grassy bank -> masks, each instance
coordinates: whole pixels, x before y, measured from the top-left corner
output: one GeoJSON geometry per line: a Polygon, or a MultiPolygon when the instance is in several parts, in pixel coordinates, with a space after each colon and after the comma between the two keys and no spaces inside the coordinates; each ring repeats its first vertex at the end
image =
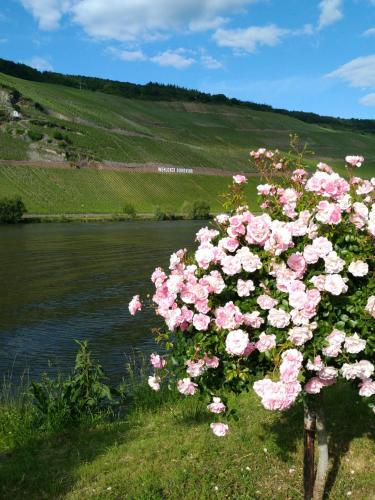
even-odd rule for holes
{"type": "MultiPolygon", "coordinates": [[[[231,423],[231,432],[227,437],[220,439],[213,436],[208,429],[211,418],[197,397],[185,398],[169,393],[153,393],[146,387],[140,386],[123,416],[111,422],[105,421],[90,425],[83,424],[56,434],[26,432],[17,444],[2,428],[0,440],[4,452],[0,457],[0,494],[2,498],[50,499],[55,498],[77,499],[108,498],[143,500],[180,499],[298,499],[302,498],[302,408],[299,406],[284,414],[268,412],[262,408],[257,397],[251,392],[231,402],[237,407],[240,421],[231,423]]],[[[327,498],[340,500],[348,496],[360,500],[373,499],[375,462],[374,430],[374,416],[349,386],[331,387],[327,392],[327,419],[330,436],[331,462],[327,498]]],[[[16,422],[21,410],[16,407],[12,409],[8,403],[0,412],[13,411],[12,421],[16,422]]],[[[23,422],[27,424],[27,417],[23,414],[23,422]]]]}

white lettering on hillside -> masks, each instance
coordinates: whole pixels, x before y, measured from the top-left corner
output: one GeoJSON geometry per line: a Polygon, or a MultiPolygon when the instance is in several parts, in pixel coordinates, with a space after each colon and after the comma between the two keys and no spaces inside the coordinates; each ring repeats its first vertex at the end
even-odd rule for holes
{"type": "Polygon", "coordinates": [[[170,173],[187,174],[191,174],[193,173],[193,169],[192,168],[172,167],[158,167],[158,172],[161,173],[170,173]]]}

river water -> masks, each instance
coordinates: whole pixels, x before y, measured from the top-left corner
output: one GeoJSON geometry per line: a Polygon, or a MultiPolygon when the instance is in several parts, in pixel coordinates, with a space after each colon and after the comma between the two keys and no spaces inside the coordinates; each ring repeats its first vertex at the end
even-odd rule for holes
{"type": "Polygon", "coordinates": [[[44,224],[35,224],[12,226],[0,226],[0,377],[12,375],[13,380],[17,380],[27,369],[31,378],[38,378],[43,371],[65,371],[73,366],[77,346],[73,339],[88,340],[95,359],[99,360],[107,374],[114,380],[120,380],[124,374],[124,364],[128,356],[135,356],[140,352],[148,354],[157,347],[150,329],[159,324],[151,308],[132,317],[127,309],[128,302],[135,293],[145,294],[152,291],[150,276],[156,266],[168,266],[170,253],[180,248],[193,248],[195,232],[206,222],[187,221],[169,222],[155,222],[44,224]]]}

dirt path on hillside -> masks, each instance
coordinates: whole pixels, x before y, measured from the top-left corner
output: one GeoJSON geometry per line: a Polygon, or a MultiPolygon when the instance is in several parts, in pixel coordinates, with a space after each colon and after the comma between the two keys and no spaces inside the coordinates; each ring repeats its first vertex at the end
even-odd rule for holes
{"type": "Polygon", "coordinates": [[[201,167],[189,167],[149,162],[144,164],[115,162],[108,161],[100,162],[92,162],[87,166],[76,167],[65,161],[54,161],[14,160],[0,160],[0,165],[15,166],[24,166],[32,168],[68,169],[76,168],[96,170],[107,170],[127,172],[160,173],[160,174],[181,175],[191,174],[198,175],[231,176],[240,173],[250,177],[259,177],[257,172],[232,171],[215,168],[201,167]]]}

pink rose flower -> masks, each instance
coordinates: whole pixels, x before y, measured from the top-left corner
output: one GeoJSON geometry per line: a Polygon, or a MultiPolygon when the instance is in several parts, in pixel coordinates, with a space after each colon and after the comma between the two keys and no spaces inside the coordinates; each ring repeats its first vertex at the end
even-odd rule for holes
{"type": "Polygon", "coordinates": [[[313,377],[304,385],[304,389],[306,393],[311,394],[318,394],[324,386],[324,385],[322,381],[319,377],[313,377]]]}
{"type": "Polygon", "coordinates": [[[256,347],[260,352],[264,352],[274,348],[276,345],[276,337],[274,334],[268,335],[264,332],[260,334],[259,339],[256,343],[256,347]]]}
{"type": "Polygon", "coordinates": [[[247,231],[246,239],[248,243],[253,244],[264,245],[270,234],[271,219],[268,215],[262,214],[264,215],[254,217],[252,221],[248,224],[247,231]]]}
{"type": "Polygon", "coordinates": [[[302,276],[304,273],[307,267],[306,262],[302,254],[298,252],[293,254],[288,258],[287,262],[288,266],[300,276],[302,276]]]}
{"type": "Polygon", "coordinates": [[[315,246],[311,245],[307,245],[304,249],[303,254],[304,260],[305,258],[306,263],[311,264],[317,263],[319,259],[319,255],[317,250],[315,246]]]}
{"type": "Polygon", "coordinates": [[[153,376],[149,376],[148,379],[148,385],[155,391],[159,391],[160,389],[160,384],[161,380],[159,376],[155,375],[153,376]]]}
{"type": "Polygon", "coordinates": [[[186,378],[178,380],[177,384],[177,388],[180,393],[184,395],[194,395],[197,389],[198,385],[197,383],[192,382],[190,378],[186,378]]]}
{"type": "Polygon", "coordinates": [[[269,379],[264,379],[255,382],[253,386],[255,392],[261,397],[263,406],[267,409],[272,410],[287,410],[294,402],[301,390],[301,386],[299,382],[295,381],[291,383],[278,382],[274,382],[269,379]]]}
{"type": "Polygon", "coordinates": [[[204,314],[200,313],[199,314],[195,314],[193,318],[193,324],[196,329],[200,331],[206,331],[208,328],[210,321],[210,317],[204,314]]]}
{"type": "Polygon", "coordinates": [[[225,412],[226,408],[225,404],[223,403],[219,397],[213,397],[213,403],[210,403],[207,407],[210,412],[218,414],[221,413],[225,412]]]}
{"type": "Polygon", "coordinates": [[[255,290],[255,288],[254,284],[252,280],[248,280],[246,281],[239,279],[237,282],[237,294],[241,297],[246,297],[250,295],[250,292],[255,290]]]}
{"type": "Polygon", "coordinates": [[[192,360],[188,360],[186,363],[187,367],[188,366],[187,370],[186,370],[189,376],[193,378],[199,376],[203,374],[205,370],[205,361],[202,359],[196,362],[192,360]]]}
{"type": "Polygon", "coordinates": [[[313,361],[309,360],[306,365],[306,368],[311,371],[320,371],[324,366],[320,356],[319,355],[315,357],[313,361]]]}
{"type": "Polygon", "coordinates": [[[302,345],[312,338],[313,335],[311,329],[306,325],[304,326],[296,326],[290,329],[288,333],[288,340],[289,340],[294,344],[298,346],[302,345]]]}
{"type": "Polygon", "coordinates": [[[129,309],[130,314],[134,316],[138,310],[141,310],[142,306],[142,305],[139,299],[139,295],[135,295],[130,302],[128,307],[129,309]]]}
{"type": "Polygon", "coordinates": [[[214,435],[218,437],[223,437],[229,432],[229,428],[227,424],[221,423],[212,423],[211,422],[210,427],[214,435]]]}
{"type": "Polygon", "coordinates": [[[369,268],[367,263],[363,261],[359,260],[351,262],[351,263],[348,268],[348,270],[353,276],[358,277],[362,277],[366,275],[367,275],[369,268]]]}
{"type": "Polygon", "coordinates": [[[261,309],[266,310],[268,310],[274,308],[278,303],[279,302],[268,295],[264,294],[261,294],[257,299],[257,303],[261,309]]]}
{"type": "Polygon", "coordinates": [[[232,276],[241,272],[242,268],[241,267],[241,262],[238,256],[227,255],[221,259],[221,263],[223,271],[223,273],[229,276],[232,276]]]}
{"type": "Polygon", "coordinates": [[[339,273],[343,270],[345,263],[345,261],[339,257],[335,251],[331,251],[328,255],[324,257],[325,267],[325,272],[329,274],[335,274],[339,273]]]}
{"type": "Polygon", "coordinates": [[[312,244],[316,251],[319,256],[320,257],[324,257],[329,254],[333,250],[333,246],[331,242],[325,237],[318,237],[314,239],[312,244]]]}
{"type": "Polygon", "coordinates": [[[258,185],[257,187],[257,191],[259,195],[268,196],[274,188],[272,185],[268,184],[264,184],[262,185],[258,185]]]}
{"type": "Polygon", "coordinates": [[[256,350],[256,343],[252,342],[249,342],[243,354],[243,356],[247,357],[248,356],[255,350],[256,350]]]}
{"type": "Polygon", "coordinates": [[[333,295],[339,295],[347,292],[348,288],[340,274],[330,274],[326,276],[325,285],[325,290],[333,295]]]}
{"type": "Polygon", "coordinates": [[[219,247],[223,248],[228,251],[233,252],[238,248],[239,244],[238,240],[234,238],[227,237],[222,239],[221,239],[218,244],[219,247]]]}
{"type": "Polygon", "coordinates": [[[325,356],[332,357],[337,357],[341,351],[341,347],[346,338],[345,332],[336,329],[332,329],[334,330],[326,337],[326,341],[328,342],[328,346],[323,348],[322,352],[325,356]]]}
{"type": "Polygon", "coordinates": [[[370,314],[374,319],[375,317],[375,296],[370,296],[365,307],[365,311],[370,314]]]}
{"type": "Polygon", "coordinates": [[[375,394],[375,381],[369,378],[365,378],[367,379],[363,379],[359,385],[360,390],[359,391],[359,395],[365,397],[369,397],[375,394]]]}
{"type": "Polygon", "coordinates": [[[361,167],[362,163],[364,162],[364,158],[363,156],[353,155],[349,155],[345,157],[345,161],[350,165],[356,167],[361,167]]]}
{"type": "Polygon", "coordinates": [[[234,183],[238,184],[242,184],[247,183],[247,178],[245,176],[241,175],[236,175],[232,177],[234,178],[233,179],[234,183]]]}
{"type": "Polygon", "coordinates": [[[219,358],[216,356],[209,357],[206,353],[204,356],[204,360],[207,368],[211,368],[213,369],[218,367],[219,365],[219,358]]]}
{"type": "Polygon", "coordinates": [[[280,367],[280,377],[282,382],[288,383],[293,382],[297,380],[302,363],[303,359],[302,354],[298,350],[294,349],[290,349],[285,351],[284,351],[281,357],[282,361],[280,367]]]}
{"type": "Polygon", "coordinates": [[[249,248],[244,246],[237,251],[236,257],[240,260],[243,270],[247,272],[254,272],[257,270],[262,268],[262,264],[260,258],[249,250],[249,248]]]}
{"type": "Polygon", "coordinates": [[[362,360],[351,364],[344,363],[341,369],[341,374],[345,379],[350,380],[356,378],[366,379],[371,377],[374,372],[374,365],[370,362],[366,360],[362,360]]]}
{"type": "Polygon", "coordinates": [[[254,311],[251,313],[245,313],[243,316],[243,323],[247,326],[257,329],[264,323],[264,319],[260,317],[260,313],[258,311],[254,311]]]}
{"type": "Polygon", "coordinates": [[[150,362],[155,369],[161,369],[165,367],[166,363],[166,361],[159,355],[155,353],[152,353],[150,356],[150,362]]]}
{"type": "Polygon", "coordinates": [[[290,322],[290,314],[281,309],[277,309],[273,308],[269,311],[268,316],[268,318],[267,318],[270,325],[275,327],[278,328],[285,328],[290,322]]]}
{"type": "Polygon", "coordinates": [[[323,367],[318,373],[319,378],[324,381],[329,381],[337,378],[337,371],[334,367],[330,367],[326,366],[327,367],[323,367]]]}
{"type": "Polygon", "coordinates": [[[356,333],[353,335],[345,338],[344,348],[347,352],[352,354],[356,354],[360,352],[365,349],[367,341],[360,338],[356,333]]]}
{"type": "Polygon", "coordinates": [[[226,346],[226,351],[230,354],[239,356],[243,355],[246,349],[249,342],[249,337],[247,333],[240,329],[232,331],[228,333],[225,344],[226,346]]]}

